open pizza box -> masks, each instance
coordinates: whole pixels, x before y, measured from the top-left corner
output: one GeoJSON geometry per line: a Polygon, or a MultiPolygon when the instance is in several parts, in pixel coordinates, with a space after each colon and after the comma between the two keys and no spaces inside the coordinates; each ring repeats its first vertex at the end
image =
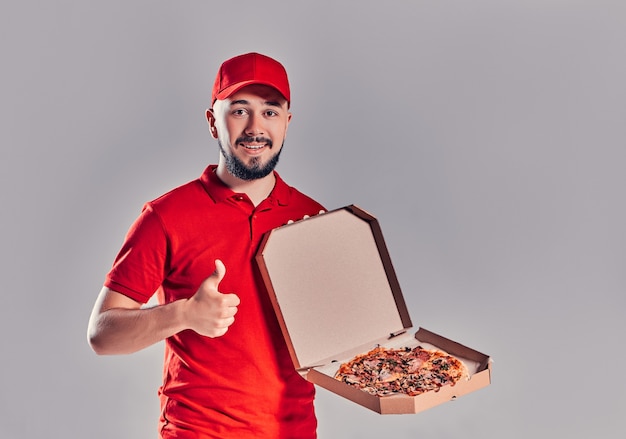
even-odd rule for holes
{"type": "Polygon", "coordinates": [[[417,413],[486,386],[490,384],[491,358],[486,355],[422,328],[413,334],[411,320],[383,238],[382,232],[377,219],[353,204],[274,229],[267,233],[261,243],[256,258],[295,366],[306,380],[381,414],[402,414],[417,413]],[[378,346],[396,348],[421,346],[428,349],[438,348],[460,359],[469,369],[470,379],[415,396],[400,394],[376,396],[333,378],[341,364],[378,346]]]}

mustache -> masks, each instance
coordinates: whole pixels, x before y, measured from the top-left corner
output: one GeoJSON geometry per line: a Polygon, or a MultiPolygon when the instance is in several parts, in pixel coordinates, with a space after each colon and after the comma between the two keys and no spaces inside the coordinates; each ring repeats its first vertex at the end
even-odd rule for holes
{"type": "Polygon", "coordinates": [[[242,136],[236,139],[236,143],[265,143],[271,148],[273,145],[272,139],[261,137],[242,136]]]}

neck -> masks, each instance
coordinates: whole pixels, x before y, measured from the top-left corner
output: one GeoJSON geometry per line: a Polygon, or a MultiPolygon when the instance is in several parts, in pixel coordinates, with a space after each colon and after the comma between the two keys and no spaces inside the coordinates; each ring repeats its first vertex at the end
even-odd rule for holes
{"type": "Polygon", "coordinates": [[[229,173],[224,164],[220,162],[216,170],[216,174],[221,181],[233,191],[239,193],[245,193],[255,206],[258,206],[263,200],[267,198],[272,191],[276,182],[276,178],[273,172],[262,178],[253,180],[243,180],[236,177],[229,173]]]}

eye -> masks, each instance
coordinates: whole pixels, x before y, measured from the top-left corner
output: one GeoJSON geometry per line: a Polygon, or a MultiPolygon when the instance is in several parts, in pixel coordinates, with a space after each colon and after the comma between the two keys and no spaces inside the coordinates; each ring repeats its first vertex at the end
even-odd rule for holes
{"type": "Polygon", "coordinates": [[[247,113],[245,109],[241,108],[237,108],[239,109],[235,109],[230,113],[234,116],[243,116],[247,113]]]}
{"type": "Polygon", "coordinates": [[[274,117],[278,115],[278,113],[276,111],[272,110],[268,110],[265,112],[266,116],[270,117],[274,117]]]}

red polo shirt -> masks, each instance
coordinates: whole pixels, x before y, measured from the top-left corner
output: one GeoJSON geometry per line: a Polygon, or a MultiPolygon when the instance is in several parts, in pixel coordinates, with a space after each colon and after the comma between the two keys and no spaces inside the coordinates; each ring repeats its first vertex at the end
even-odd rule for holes
{"type": "Polygon", "coordinates": [[[241,301],[235,321],[224,336],[216,338],[203,337],[190,329],[166,339],[163,384],[159,390],[162,409],[160,427],[162,438],[301,438],[315,438],[316,422],[313,408],[314,388],[296,372],[254,260],[255,252],[264,233],[289,221],[317,214],[323,206],[289,186],[276,174],[276,185],[270,196],[255,208],[246,195],[233,192],[218,179],[213,164],[198,179],[181,186],[146,204],[140,216],[132,226],[105,282],[105,286],[144,304],[157,290],[159,302],[166,303],[193,295],[203,280],[214,272],[214,259],[221,259],[226,267],[226,274],[220,285],[220,291],[237,293],[241,301]]]}

